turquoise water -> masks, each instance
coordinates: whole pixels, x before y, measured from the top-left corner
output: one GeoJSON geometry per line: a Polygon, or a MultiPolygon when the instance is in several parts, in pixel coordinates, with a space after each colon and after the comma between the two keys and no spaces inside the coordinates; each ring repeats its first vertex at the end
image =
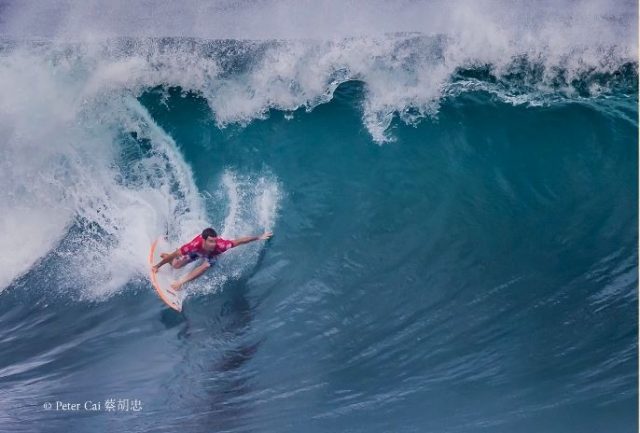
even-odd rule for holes
{"type": "Polygon", "coordinates": [[[344,40],[334,44],[312,41],[119,38],[103,42],[36,41],[14,36],[4,41],[0,55],[0,95],[2,247],[7,253],[0,271],[0,408],[0,431],[368,432],[628,432],[637,431],[638,384],[638,76],[633,44],[614,32],[601,36],[603,43],[618,42],[606,53],[573,48],[559,61],[545,44],[528,47],[527,54],[502,58],[502,48],[482,53],[473,62],[462,55],[454,33],[437,38],[408,34],[344,40]],[[147,253],[153,238],[165,234],[176,247],[210,224],[228,238],[274,231],[271,241],[243,246],[226,253],[206,275],[188,286],[183,315],[162,305],[147,279],[147,253]],[[106,410],[108,400],[137,400],[141,408],[106,410]],[[81,410],[63,409],[58,403],[81,403],[81,410]],[[86,401],[102,404],[97,411],[84,408],[86,401]]]}

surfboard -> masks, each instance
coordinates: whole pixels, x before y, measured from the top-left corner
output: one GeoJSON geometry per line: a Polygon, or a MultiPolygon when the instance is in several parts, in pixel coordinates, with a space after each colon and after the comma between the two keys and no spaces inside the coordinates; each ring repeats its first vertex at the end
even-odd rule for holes
{"type": "Polygon", "coordinates": [[[179,312],[182,310],[182,306],[183,296],[181,292],[176,292],[170,287],[170,283],[176,279],[173,270],[169,263],[165,265],[156,273],[152,272],[151,267],[161,260],[160,253],[165,252],[170,252],[170,248],[167,242],[164,238],[160,237],[154,241],[151,247],[149,255],[149,270],[151,283],[163,302],[171,308],[179,312]]]}

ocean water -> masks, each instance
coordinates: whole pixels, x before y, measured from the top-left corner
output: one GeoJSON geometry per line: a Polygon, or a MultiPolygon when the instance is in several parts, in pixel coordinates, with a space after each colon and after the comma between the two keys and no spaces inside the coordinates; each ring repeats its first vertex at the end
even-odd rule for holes
{"type": "Polygon", "coordinates": [[[637,5],[633,2],[543,2],[287,1],[192,3],[20,2],[0,2],[0,344],[0,432],[633,432],[638,430],[638,115],[637,5]],[[209,225],[228,238],[274,231],[274,238],[229,250],[204,277],[188,285],[183,315],[164,307],[148,281],[147,257],[151,241],[163,234],[177,247],[209,225]]]}

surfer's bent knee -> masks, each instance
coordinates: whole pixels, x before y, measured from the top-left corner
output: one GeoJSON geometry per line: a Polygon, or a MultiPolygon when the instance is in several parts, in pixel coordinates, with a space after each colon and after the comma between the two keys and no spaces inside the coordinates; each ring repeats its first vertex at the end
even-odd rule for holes
{"type": "Polygon", "coordinates": [[[175,269],[178,269],[184,266],[188,263],[193,260],[191,257],[183,255],[177,257],[171,262],[171,266],[175,269]]]}
{"type": "MultiPolygon", "coordinates": [[[[171,266],[175,269],[179,269],[192,262],[202,257],[195,253],[191,253],[186,255],[181,255],[177,257],[171,262],[171,266]]],[[[210,267],[215,261],[215,259],[205,259],[201,264],[205,269],[210,267]]]]}

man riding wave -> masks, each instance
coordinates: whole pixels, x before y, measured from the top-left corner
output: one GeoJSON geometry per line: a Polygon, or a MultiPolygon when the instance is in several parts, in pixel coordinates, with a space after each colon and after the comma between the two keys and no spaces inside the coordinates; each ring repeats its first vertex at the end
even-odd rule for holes
{"type": "Polygon", "coordinates": [[[259,236],[250,236],[229,240],[219,237],[213,228],[205,228],[203,232],[195,237],[189,242],[183,245],[171,253],[162,253],[160,262],[152,267],[153,273],[158,272],[159,268],[168,263],[175,269],[181,268],[197,259],[203,259],[202,263],[196,267],[183,277],[178,280],[171,283],[171,287],[175,290],[180,290],[184,284],[197,278],[201,275],[214,263],[218,255],[234,247],[254,241],[261,240],[267,240],[272,236],[272,232],[266,232],[259,236]]]}

